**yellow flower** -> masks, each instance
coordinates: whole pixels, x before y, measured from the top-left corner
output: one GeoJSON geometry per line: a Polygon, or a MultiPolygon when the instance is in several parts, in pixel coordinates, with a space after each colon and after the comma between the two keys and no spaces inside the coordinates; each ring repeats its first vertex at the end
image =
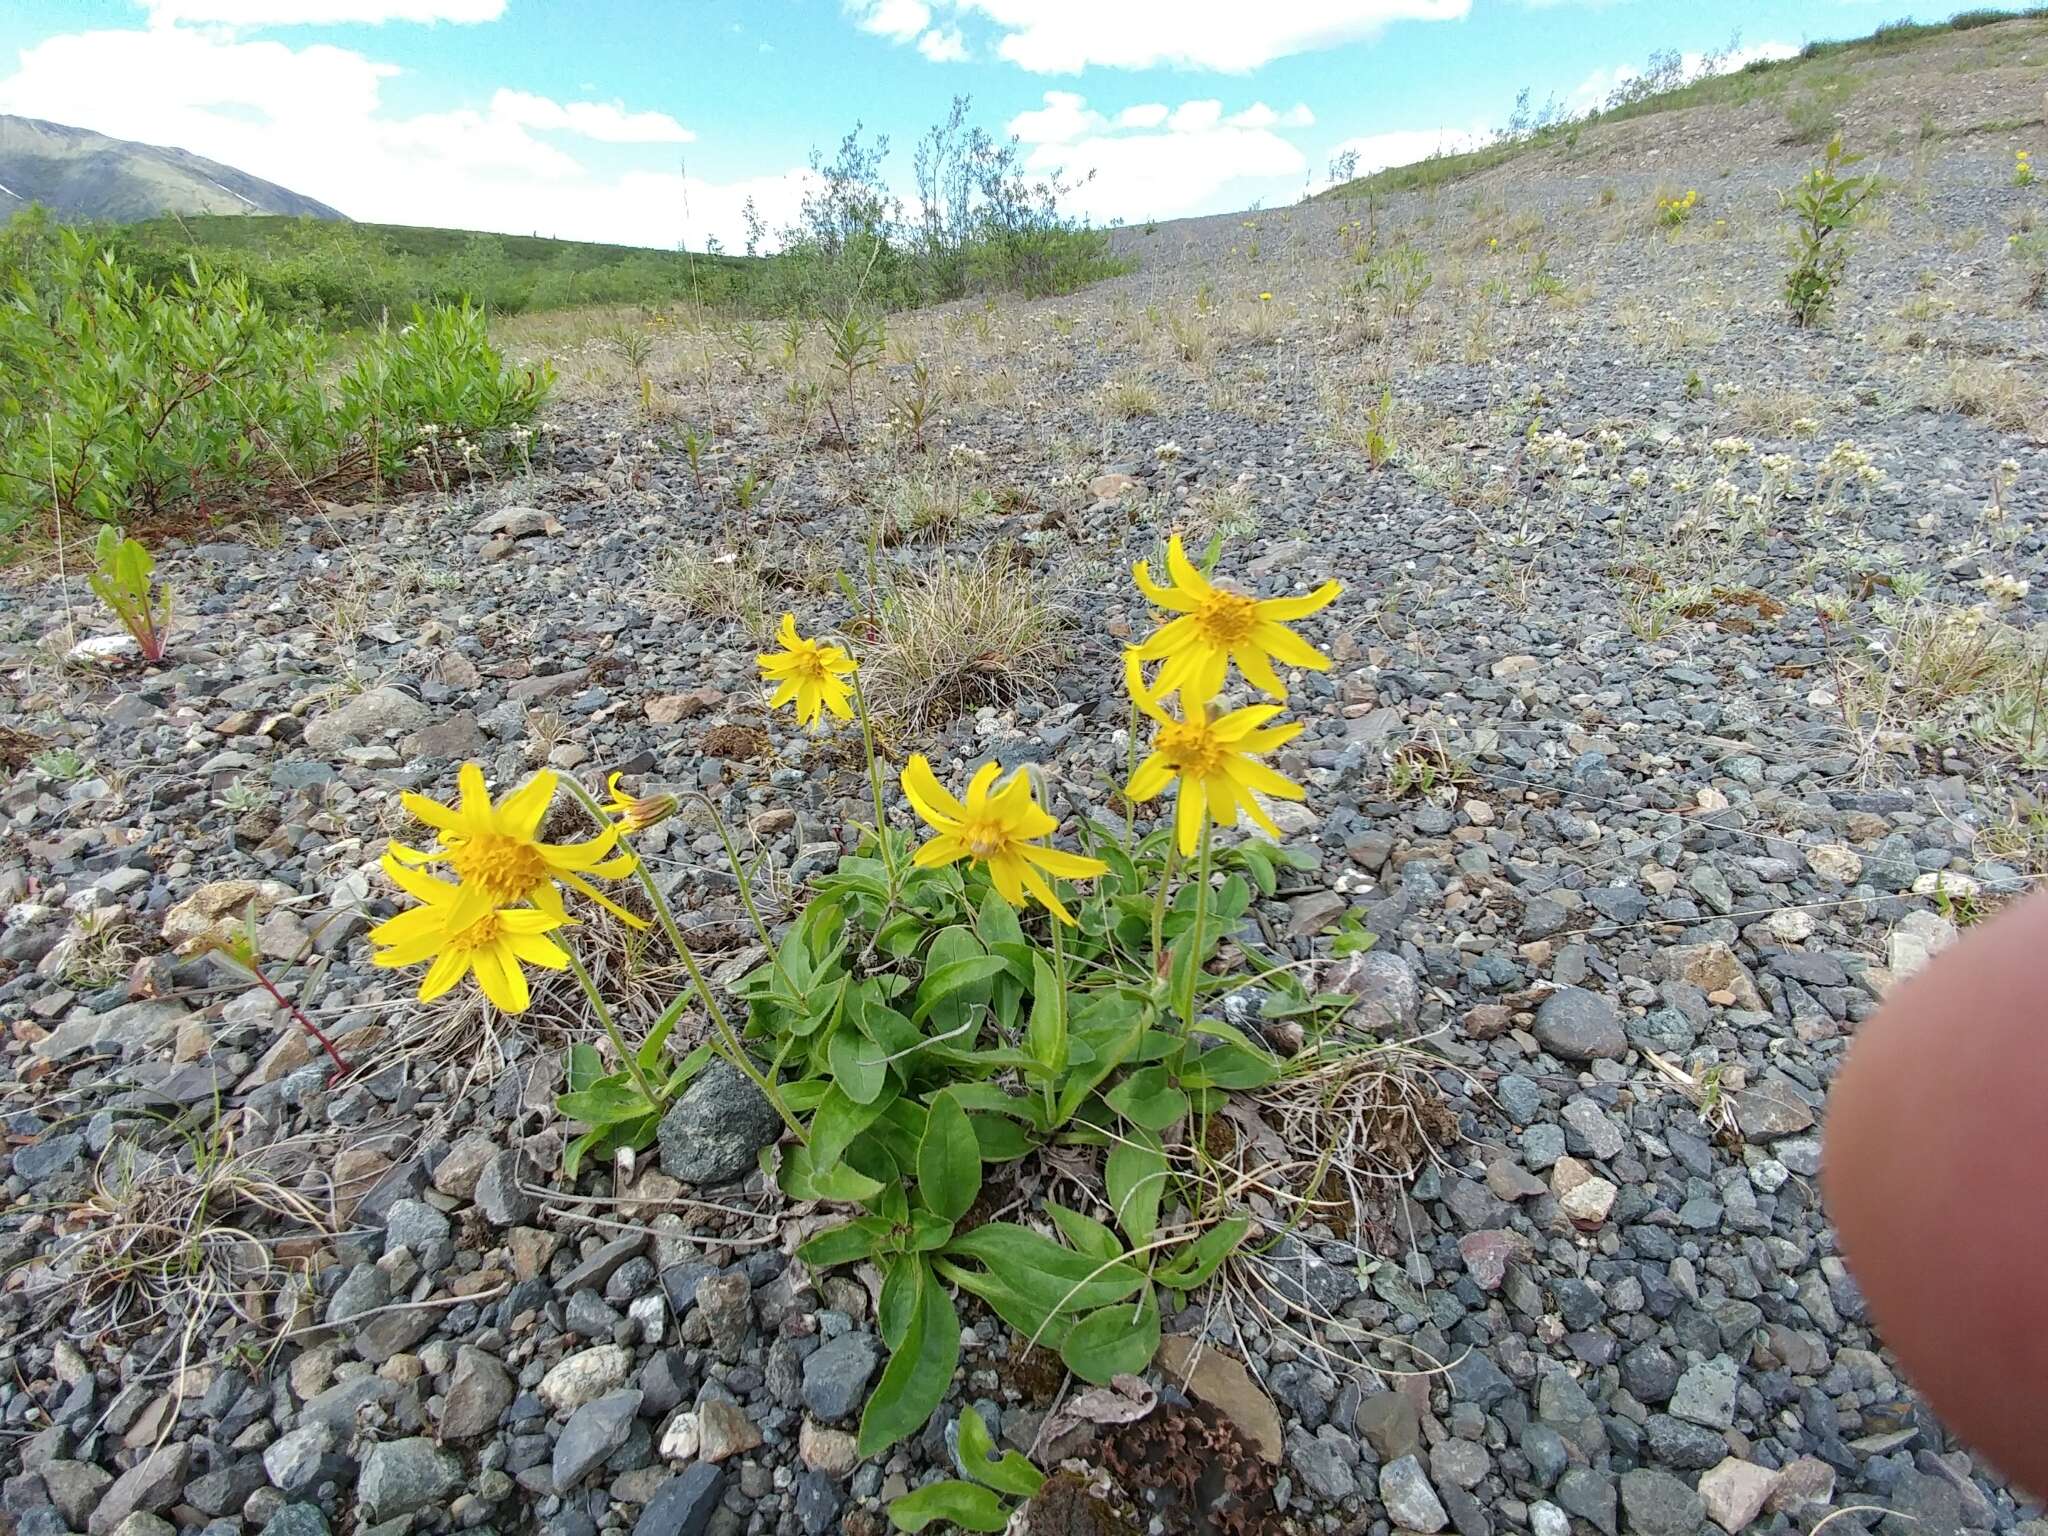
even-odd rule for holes
{"type": "Polygon", "coordinates": [[[1132,574],[1137,585],[1152,603],[1177,615],[1133,650],[1137,660],[1164,662],[1148,691],[1157,700],[1179,691],[1186,709],[1199,708],[1219,693],[1233,659],[1248,682],[1271,697],[1284,700],[1288,694],[1272,663],[1326,671],[1331,661],[1285,626],[1287,622],[1317,612],[1336,599],[1343,587],[1331,580],[1312,593],[1288,598],[1256,599],[1212,584],[1187,560],[1177,535],[1168,543],[1167,566],[1173,585],[1162,587],[1153,581],[1146,561],[1137,562],[1132,574]]]}
{"type": "Polygon", "coordinates": [[[925,756],[913,754],[901,774],[902,787],[916,813],[938,832],[913,855],[918,868],[938,868],[964,858],[986,865],[997,893],[1012,906],[1023,906],[1027,892],[1062,922],[1072,925],[1074,920],[1046,878],[1087,879],[1103,874],[1108,866],[1101,861],[1041,845],[1034,840],[1052,834],[1058,823],[1036,803],[1024,771],[1018,769],[999,787],[994,787],[1001,769],[994,763],[984,765],[972,779],[964,804],[939,785],[925,756]]]}
{"type": "Polygon", "coordinates": [[[676,797],[670,794],[642,797],[629,796],[619,788],[621,772],[613,772],[608,777],[606,786],[609,797],[602,808],[612,817],[621,833],[638,832],[667,819],[675,813],[678,803],[676,797]]]}
{"type": "Polygon", "coordinates": [[[485,996],[504,1012],[517,1013],[530,1006],[530,993],[522,964],[530,964],[553,970],[566,969],[570,957],[546,935],[567,922],[566,916],[532,907],[478,906],[475,890],[436,878],[386,855],[382,866],[393,881],[423,903],[373,928],[368,937],[381,947],[372,958],[379,967],[403,967],[432,959],[417,994],[422,1002],[442,995],[472,972],[485,996]]]}
{"type": "Polygon", "coordinates": [[[1273,296],[1270,291],[1262,291],[1258,296],[1261,302],[1270,302],[1273,296]]]}
{"type": "Polygon", "coordinates": [[[1152,751],[1140,764],[1125,790],[1129,799],[1140,802],[1153,800],[1171,784],[1177,784],[1175,818],[1178,845],[1184,857],[1195,855],[1205,817],[1219,827],[1234,827],[1242,814],[1274,838],[1282,834],[1252,793],[1299,801],[1305,794],[1299,785],[1254,758],[1276,750],[1300,733],[1300,723],[1262,729],[1281,710],[1279,705],[1260,705],[1236,710],[1214,719],[1199,705],[1184,719],[1173,718],[1143,691],[1134,659],[1128,666],[1128,680],[1135,702],[1158,723],[1152,751]]]}
{"type": "Polygon", "coordinates": [[[770,701],[770,709],[792,702],[799,723],[808,728],[818,723],[823,709],[840,719],[850,719],[850,685],[842,679],[856,670],[854,660],[840,647],[803,638],[798,634],[793,614],[784,613],[778,636],[783,649],[756,657],[765,680],[777,685],[770,701]]]}
{"type": "Polygon", "coordinates": [[[480,766],[466,762],[459,772],[460,802],[454,809],[411,791],[401,795],[404,806],[438,833],[438,845],[424,852],[393,843],[390,851],[406,864],[446,863],[458,877],[473,913],[529,903],[558,918],[565,915],[559,885],[572,888],[634,927],[645,928],[648,922],[623,909],[596,889],[585,876],[613,879],[629,874],[636,865],[632,853],[614,853],[620,829],[613,826],[584,842],[555,844],[539,841],[537,832],[553,798],[557,780],[552,770],[542,770],[493,806],[480,766]]]}

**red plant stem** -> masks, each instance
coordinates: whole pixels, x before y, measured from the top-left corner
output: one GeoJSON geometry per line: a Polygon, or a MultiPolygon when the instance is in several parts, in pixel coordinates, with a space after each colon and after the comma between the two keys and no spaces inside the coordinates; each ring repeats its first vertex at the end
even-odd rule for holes
{"type": "Polygon", "coordinates": [[[298,1023],[319,1042],[336,1065],[340,1076],[347,1076],[354,1070],[340,1054],[332,1042],[293,1001],[285,997],[267,976],[261,968],[251,963],[249,968],[254,977],[280,1008],[287,1010],[298,1023]]]}

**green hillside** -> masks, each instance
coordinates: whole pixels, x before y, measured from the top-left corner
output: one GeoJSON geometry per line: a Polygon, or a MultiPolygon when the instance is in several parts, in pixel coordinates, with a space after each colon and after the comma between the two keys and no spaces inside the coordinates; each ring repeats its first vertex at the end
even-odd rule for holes
{"type": "Polygon", "coordinates": [[[1652,115],[1709,106],[1738,106],[1758,100],[1782,101],[1786,114],[1786,138],[1795,143],[1818,143],[1828,136],[1834,102],[1849,89],[1848,77],[1857,65],[1913,49],[1960,32],[1997,27],[1987,38],[1987,51],[1997,53],[2048,40],[2048,5],[2019,10],[1972,9],[1960,12],[1941,23],[1894,22],[1858,39],[1813,41],[1790,59],[1755,61],[1731,72],[1683,81],[1677,54],[1654,55],[1648,68],[1600,110],[1568,119],[1552,109],[1513,124],[1502,138],[1467,151],[1442,154],[1355,178],[1316,194],[1319,199],[1359,198],[1444,185],[1482,173],[1527,153],[1551,147],[1573,148],[1586,128],[1652,115]]]}
{"type": "Polygon", "coordinates": [[[161,218],[124,226],[100,226],[93,231],[146,278],[161,281],[180,271],[193,253],[214,267],[243,275],[267,305],[294,316],[336,327],[373,323],[385,314],[404,316],[416,305],[470,298],[498,314],[596,304],[668,303],[689,298],[720,306],[738,302],[774,260],[698,254],[578,241],[419,227],[242,215],[161,218]]]}

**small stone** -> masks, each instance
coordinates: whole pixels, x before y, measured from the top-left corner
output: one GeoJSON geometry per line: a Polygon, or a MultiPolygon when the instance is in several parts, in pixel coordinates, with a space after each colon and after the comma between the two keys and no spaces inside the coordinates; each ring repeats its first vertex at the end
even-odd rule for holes
{"type": "Polygon", "coordinates": [[[1420,984],[1411,966],[1396,953],[1375,949],[1342,958],[1332,965],[1316,991],[1355,998],[1345,1017],[1346,1026],[1391,1039],[1405,1039],[1413,1033],[1421,1002],[1420,984]]]}
{"type": "Polygon", "coordinates": [[[1487,1229],[1467,1234],[1459,1240],[1459,1250],[1468,1271],[1481,1290],[1497,1291],[1504,1282],[1509,1262],[1528,1258],[1529,1244],[1518,1233],[1503,1229],[1487,1229]]]}
{"type": "Polygon", "coordinates": [[[701,1455],[706,1462],[719,1463],[762,1444],[762,1434],[739,1405],[717,1398],[709,1398],[701,1403],[697,1412],[701,1455]]]}
{"type": "Polygon", "coordinates": [[[331,753],[348,746],[375,741],[389,735],[419,730],[431,722],[431,711],[420,701],[392,686],[370,688],[339,707],[314,718],[304,731],[304,744],[314,752],[331,753]]]}
{"type": "Polygon", "coordinates": [[[643,1396],[638,1390],[626,1389],[610,1392],[582,1406],[572,1414],[555,1445],[552,1466],[555,1490],[560,1494],[569,1491],[624,1443],[633,1427],[643,1396]]]}
{"type": "Polygon", "coordinates": [[[1565,1061],[1620,1059],[1627,1052],[1627,1040],[1611,1001],[1580,987],[1566,986],[1552,993],[1538,1009],[1532,1032],[1541,1048],[1565,1061]]]}
{"type": "Polygon", "coordinates": [[[1572,1156],[1559,1159],[1553,1170],[1552,1189],[1562,1211],[1578,1226],[1584,1229],[1594,1228],[1604,1223],[1619,1193],[1616,1185],[1594,1173],[1587,1165],[1572,1156]]]}
{"type": "Polygon", "coordinates": [[[439,1428],[443,1439],[463,1440],[476,1438],[492,1431],[516,1395],[516,1386],[497,1357],[465,1344],[458,1351],[448,1389],[445,1394],[439,1428]]]}
{"type": "Polygon", "coordinates": [[[1207,1403],[1228,1417],[1269,1463],[1279,1463],[1284,1443],[1279,1411],[1242,1362],[1219,1347],[1182,1335],[1163,1336],[1157,1362],[1162,1373],[1197,1399],[1207,1403]]]}
{"type": "Polygon", "coordinates": [[[112,1531],[134,1511],[157,1514],[174,1504],[183,1490],[187,1463],[187,1445],[181,1443],[161,1447],[113,1480],[101,1494],[97,1506],[91,1510],[87,1525],[88,1536],[111,1536],[112,1531]]]}
{"type": "Polygon", "coordinates": [[[1448,1524],[1448,1516],[1417,1457],[1410,1453],[1382,1466],[1379,1475],[1379,1492],[1389,1517],[1400,1528],[1430,1536],[1448,1524]]]}
{"type": "Polygon", "coordinates": [[[696,1414],[691,1411],[675,1413],[663,1431],[658,1451],[664,1460],[687,1461],[695,1458],[701,1447],[701,1436],[696,1414]]]}
{"type": "Polygon", "coordinates": [[[723,1059],[714,1059],[664,1115],[658,1130],[661,1169],[670,1176],[699,1187],[734,1181],[753,1169],[761,1150],[777,1141],[783,1128],[779,1116],[754,1084],[723,1059]]]}
{"type": "Polygon", "coordinates": [[[462,1467],[455,1457],[440,1450],[431,1439],[417,1437],[374,1444],[363,1455],[357,1492],[368,1518],[379,1522],[410,1514],[447,1501],[463,1483],[462,1467]]]}
{"type": "Polygon", "coordinates": [[[1625,1529],[1633,1536],[1696,1536],[1706,1515],[1700,1499],[1693,1490],[1671,1475],[1657,1470],[1639,1468],[1623,1474],[1620,1480],[1620,1502],[1627,1522],[1625,1529]]]}
{"type": "Polygon", "coordinates": [[[1747,1140],[1757,1142],[1797,1135],[1815,1124],[1815,1113],[1798,1084],[1781,1072],[1770,1070],[1755,1084],[1736,1093],[1732,1098],[1733,1111],[1739,1128],[1747,1140]]]}
{"type": "Polygon", "coordinates": [[[1355,1432],[1371,1446],[1377,1458],[1384,1464],[1412,1456],[1422,1448],[1419,1416],[1415,1404],[1406,1394],[1396,1391],[1387,1391],[1365,1397],[1354,1413],[1355,1432]]]}
{"type": "Polygon", "coordinates": [[[850,1332],[826,1343],[804,1362],[801,1388],[804,1406],[819,1419],[834,1420],[850,1416],[861,1407],[869,1383],[880,1362],[880,1353],[875,1337],[864,1332],[850,1332]]]}
{"type": "Polygon", "coordinates": [[[334,1450],[337,1437],[331,1426],[317,1421],[288,1430],[262,1452],[261,1464],[270,1483],[288,1495],[310,1491],[319,1479],[324,1459],[334,1450]]]}
{"type": "Polygon", "coordinates": [[[1739,1369],[1728,1356],[1718,1356],[1691,1366],[1681,1374],[1669,1404],[1669,1411],[1673,1416],[1711,1429],[1726,1430],[1734,1421],[1739,1369]]]}
{"type": "Polygon", "coordinates": [[[545,1373],[536,1390],[543,1403],[559,1414],[566,1414],[623,1385],[631,1368],[633,1358],[630,1350],[607,1343],[567,1356],[545,1373]]]}
{"type": "Polygon", "coordinates": [[[1752,975],[1728,944],[1720,941],[1696,945],[1675,947],[1662,953],[1658,963],[1663,978],[1669,981],[1691,983],[1707,993],[1728,993],[1734,1005],[1750,1011],[1760,1011],[1764,1006],[1752,975]]]}
{"type": "Polygon", "coordinates": [[[800,1428],[798,1446],[799,1456],[807,1468],[835,1477],[844,1477],[851,1474],[860,1461],[856,1437],[851,1432],[821,1426],[806,1416],[800,1428]]]}
{"type": "Polygon", "coordinates": [[[1764,1507],[1769,1513],[1795,1515],[1810,1505],[1826,1506],[1833,1503],[1837,1473],[1831,1465],[1812,1457],[1800,1457],[1790,1462],[1776,1474],[1764,1507]]]}
{"type": "Polygon", "coordinates": [[[1777,1473],[1736,1457],[1730,1456],[1700,1476],[1697,1492],[1709,1518],[1732,1536],[1739,1536],[1761,1512],[1775,1486],[1777,1473]]]}
{"type": "Polygon", "coordinates": [[[474,1187],[474,1200],[478,1210],[493,1228],[522,1225],[532,1220],[540,1211],[540,1201],[524,1187],[533,1180],[533,1170],[522,1152],[513,1148],[496,1152],[484,1166],[474,1187]]]}
{"type": "Polygon", "coordinates": [[[1861,876],[1863,866],[1862,859],[1854,850],[1839,844],[1811,846],[1804,851],[1809,868],[1826,880],[1843,885],[1852,884],[1861,876]]]}
{"type": "Polygon", "coordinates": [[[633,1536],[702,1536],[719,1506],[726,1479],[723,1467],[700,1460],[661,1486],[647,1503],[633,1527],[633,1536]]]}
{"type": "Polygon", "coordinates": [[[496,1139],[482,1133],[470,1133],[458,1139],[434,1170],[432,1184],[437,1191],[456,1200],[467,1201],[472,1199],[481,1174],[500,1148],[496,1139]]]}

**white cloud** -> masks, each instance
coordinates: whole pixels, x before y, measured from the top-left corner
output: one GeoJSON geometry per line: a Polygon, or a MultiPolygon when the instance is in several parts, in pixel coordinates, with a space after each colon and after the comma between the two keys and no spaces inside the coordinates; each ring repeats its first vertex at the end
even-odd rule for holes
{"type": "Polygon", "coordinates": [[[1043,94],[1044,108],[1019,113],[1007,126],[1008,133],[1027,144],[1058,144],[1070,142],[1107,126],[1102,116],[1086,106],[1085,98],[1075,92],[1049,91],[1043,94]]]}
{"type": "Polygon", "coordinates": [[[1348,153],[1357,153],[1354,175],[1363,176],[1390,166],[1411,164],[1439,154],[1450,154],[1472,149],[1492,136],[1484,125],[1476,123],[1468,128],[1397,130],[1346,139],[1330,147],[1329,158],[1334,160],[1348,153]]]}
{"type": "Polygon", "coordinates": [[[1157,102],[1123,109],[1112,123],[1076,93],[1055,91],[1043,93],[1044,107],[1012,118],[1007,130],[1027,144],[1027,169],[1078,184],[1065,206],[1098,222],[1169,217],[1290,198],[1299,191],[1309,165],[1303,152],[1274,129],[1289,118],[1259,103],[1227,117],[1217,99],[1193,99],[1171,109],[1157,102]]]}
{"type": "MultiPolygon", "coordinates": [[[[1468,14],[1472,0],[1283,0],[1255,9],[1234,0],[966,0],[942,0],[959,14],[979,16],[998,30],[997,55],[1034,73],[1075,73],[1093,65],[1137,70],[1164,66],[1231,73],[1248,73],[1276,59],[1365,40],[1393,21],[1456,21],[1468,14]]],[[[932,7],[921,0],[844,0],[862,28],[905,44],[918,37],[929,23],[932,7]]]]}
{"type": "Polygon", "coordinates": [[[925,31],[931,18],[931,8],[921,0],[845,0],[846,8],[862,29],[888,38],[896,43],[910,43],[925,31]]]}
{"type": "MultiPolygon", "coordinates": [[[[1796,56],[1800,50],[1795,44],[1779,41],[1767,41],[1714,56],[1710,71],[1708,55],[1698,51],[1684,52],[1679,59],[1683,79],[1689,81],[1708,73],[1721,74],[1734,72],[1757,60],[1780,60],[1796,56]]],[[[1569,93],[1564,102],[1567,111],[1579,115],[1600,109],[1615,90],[1640,77],[1641,69],[1623,63],[1611,68],[1594,70],[1569,93]]]]}
{"type": "Polygon", "coordinates": [[[501,89],[492,98],[491,113],[536,129],[568,131],[596,141],[621,144],[694,142],[696,135],[667,114],[653,111],[629,112],[619,103],[581,102],[561,103],[530,93],[501,89]]]}
{"type": "Polygon", "coordinates": [[[444,21],[470,25],[497,20],[503,13],[506,0],[144,0],[152,24],[207,23],[247,27],[298,25],[377,24],[394,21],[421,23],[444,21]]]}
{"type": "Polygon", "coordinates": [[[962,33],[956,26],[951,28],[926,30],[918,39],[917,48],[920,54],[934,63],[963,62],[970,57],[962,33]]]}
{"type": "Polygon", "coordinates": [[[298,47],[209,28],[159,27],[60,34],[21,51],[15,73],[0,78],[0,110],[69,123],[121,138],[182,147],[328,203],[361,220],[524,233],[665,247],[714,233],[735,250],[744,238],[739,208],[750,193],[772,228],[794,217],[807,173],[798,169],[727,184],[632,166],[631,152],[599,146],[687,143],[690,131],[668,115],[590,101],[563,103],[514,89],[497,92],[487,105],[403,116],[386,108],[380,93],[399,68],[348,49],[323,44],[298,47]]]}

